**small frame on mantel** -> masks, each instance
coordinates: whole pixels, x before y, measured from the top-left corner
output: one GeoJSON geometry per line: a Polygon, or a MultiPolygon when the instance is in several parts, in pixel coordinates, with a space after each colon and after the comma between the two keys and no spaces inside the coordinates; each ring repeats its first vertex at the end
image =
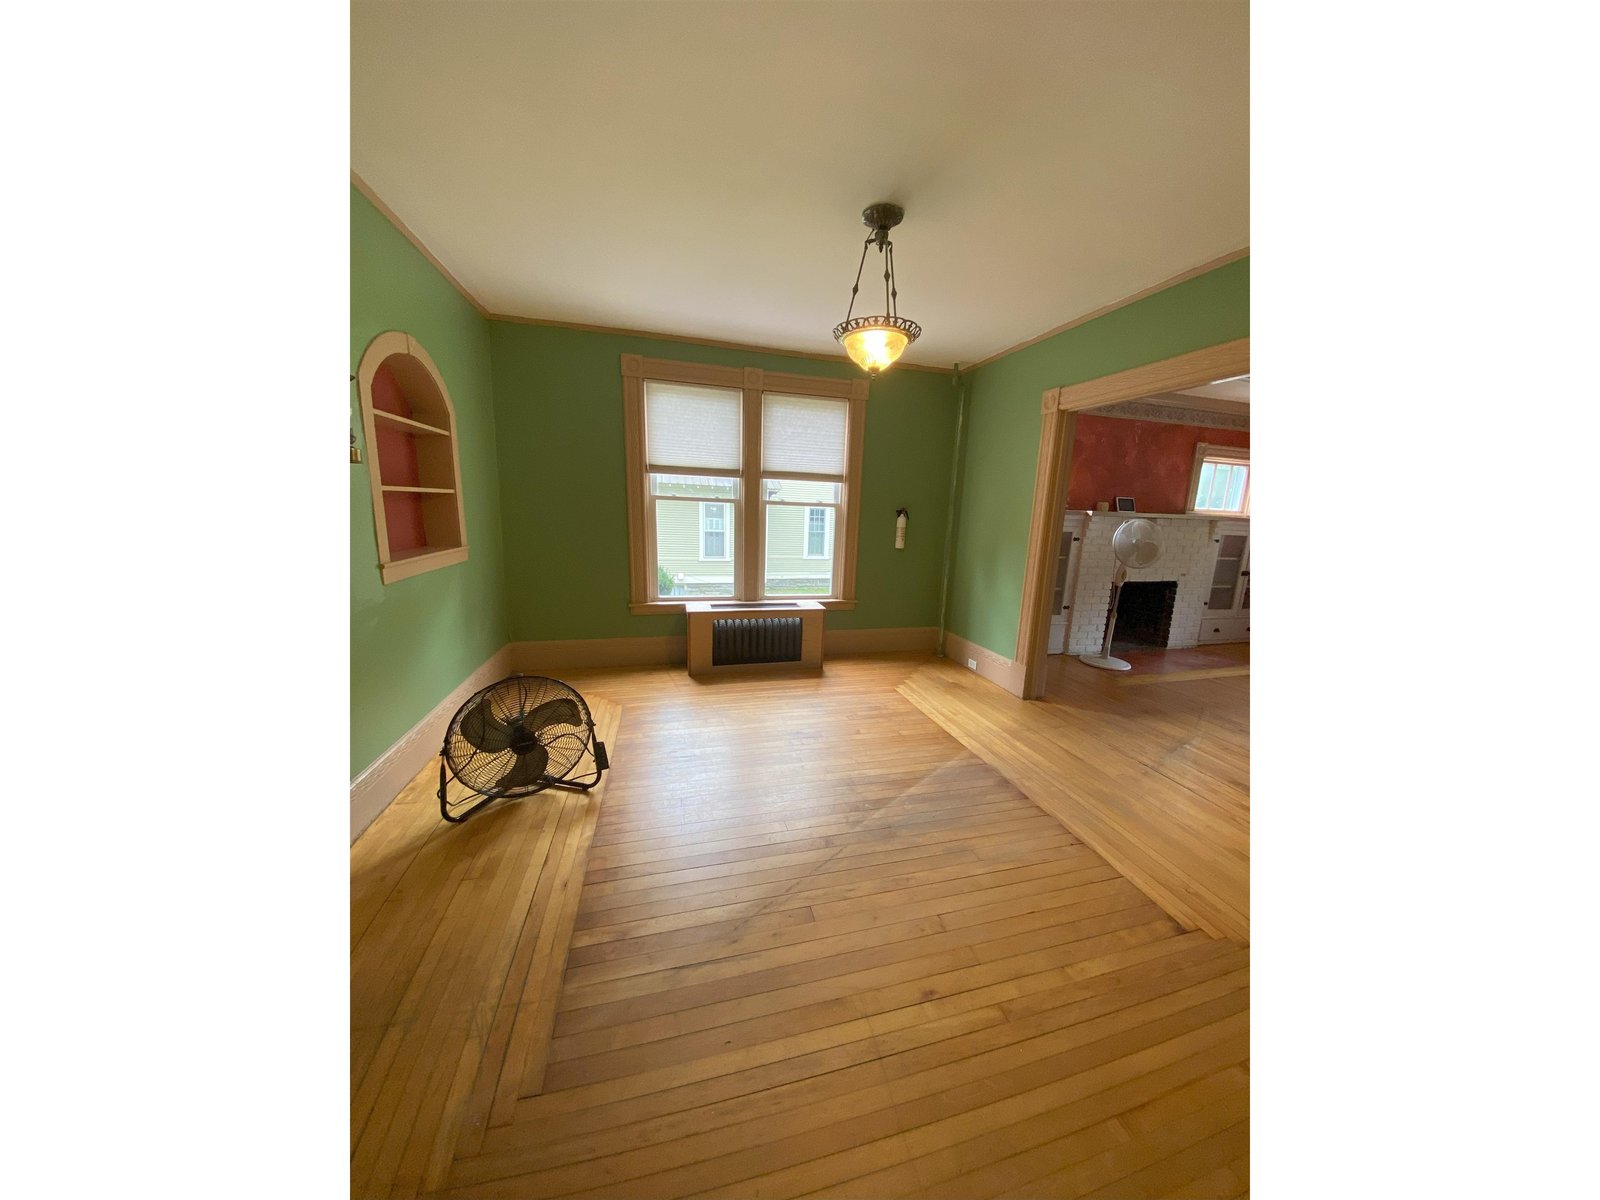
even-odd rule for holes
{"type": "Polygon", "coordinates": [[[1135,499],[1130,496],[1119,496],[1115,498],[1115,511],[1120,512],[1135,512],[1135,499]]]}

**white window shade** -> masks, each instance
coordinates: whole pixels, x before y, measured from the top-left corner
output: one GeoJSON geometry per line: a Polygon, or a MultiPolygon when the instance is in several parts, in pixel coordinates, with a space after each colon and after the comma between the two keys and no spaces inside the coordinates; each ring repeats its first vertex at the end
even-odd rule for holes
{"type": "Polygon", "coordinates": [[[766,394],[763,398],[762,442],[762,471],[764,475],[801,476],[821,476],[843,480],[846,468],[848,403],[842,401],[812,397],[766,394]]]}
{"type": "Polygon", "coordinates": [[[737,474],[740,468],[741,427],[740,422],[742,394],[737,390],[646,380],[644,385],[647,465],[650,471],[666,473],[737,474]]]}

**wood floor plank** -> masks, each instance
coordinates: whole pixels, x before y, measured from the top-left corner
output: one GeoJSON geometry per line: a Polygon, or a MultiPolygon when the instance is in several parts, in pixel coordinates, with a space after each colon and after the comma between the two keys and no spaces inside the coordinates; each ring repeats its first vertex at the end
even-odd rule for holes
{"type": "Polygon", "coordinates": [[[487,1128],[503,1067],[511,1053],[511,1043],[521,996],[537,952],[545,898],[553,882],[553,874],[544,870],[568,805],[548,807],[537,841],[533,843],[528,858],[530,868],[540,871],[534,893],[523,916],[518,938],[470,1092],[461,1102],[457,1149],[468,1154],[478,1151],[487,1128]]]}
{"type": "MultiPolygon", "coordinates": [[[[884,1088],[869,1088],[789,1115],[782,1125],[786,1137],[769,1141],[759,1148],[704,1161],[690,1161],[654,1177],[629,1183],[629,1195],[684,1195],[735,1196],[754,1174],[761,1174],[761,1194],[775,1196],[798,1195],[861,1172],[863,1166],[876,1170],[899,1157],[920,1155],[926,1144],[947,1136],[947,1130],[913,1129],[919,1137],[904,1134],[906,1123],[917,1120],[892,1092],[886,1096],[884,1088]]],[[[1125,1131],[1111,1129],[1109,1140],[1119,1145],[1129,1140],[1125,1131]]],[[[622,1156],[606,1160],[605,1169],[610,1171],[626,1160],[622,1156]]],[[[664,1158],[678,1152],[674,1146],[665,1151],[664,1158]]]]}
{"type": "Polygon", "coordinates": [[[519,1105],[519,1120],[571,1131],[584,1131],[761,1091],[807,1075],[836,1071],[871,1056],[858,1049],[811,1051],[861,1036],[849,1019],[859,1014],[876,1037],[875,1055],[886,1056],[951,1036],[952,1015],[1075,979],[1086,979],[1158,957],[1157,951],[1193,952],[1192,938],[1204,938],[1212,948],[1221,946],[1200,933],[1173,938],[1170,922],[1162,921],[1082,941],[1050,956],[1030,956],[1026,963],[998,963],[910,981],[906,984],[820,1004],[812,1011],[794,1010],[792,1015],[803,1030],[823,1031],[790,1037],[768,1028],[744,1039],[739,1024],[720,1026],[721,1036],[733,1045],[747,1039],[754,1044],[680,1064],[545,1094],[519,1105]]]}
{"type": "MultiPolygon", "coordinates": [[[[1132,1139],[1100,1155],[1031,1180],[1020,1187],[999,1194],[1006,1197],[1085,1197],[1093,1195],[1122,1198],[1163,1195],[1163,1188],[1141,1181],[1141,1174],[1221,1133],[1227,1139],[1212,1151],[1224,1163],[1248,1148],[1248,1128],[1235,1105],[1207,1107],[1171,1122],[1152,1135],[1132,1139]]],[[[1190,1163],[1179,1163],[1180,1169],[1190,1163]]]]}
{"type": "Polygon", "coordinates": [[[1055,844],[1038,847],[1011,847],[1001,862],[980,857],[969,849],[953,853],[913,870],[891,873],[874,870],[817,881],[802,881],[736,893],[720,893],[682,898],[682,906],[675,908],[670,901],[638,907],[586,912],[580,905],[579,926],[574,935],[575,947],[607,940],[689,928],[710,921],[735,920],[794,907],[886,896],[915,887],[931,887],[956,881],[956,887],[982,887],[987,880],[1015,870],[1042,865],[1049,869],[1069,861],[1079,864],[1100,860],[1079,855],[1080,846],[1055,844]]]}
{"type": "Polygon", "coordinates": [[[696,681],[678,669],[626,668],[569,674],[586,699],[629,717],[599,805],[510,812],[491,824],[441,830],[422,776],[352,859],[352,1194],[388,1198],[764,1196],[1231,1195],[1248,1190],[1248,897],[1231,882],[1248,871],[1248,677],[1172,670],[1161,684],[1067,683],[1050,712],[991,704],[973,676],[915,654],[832,661],[819,676],[696,681]],[[963,733],[956,737],[921,707],[934,702],[963,733]],[[1068,800],[1035,797],[1051,775],[1068,800]]]}
{"type": "Polygon", "coordinates": [[[1047,910],[1088,911],[1096,902],[1118,900],[1117,908],[1143,903],[1143,894],[1100,864],[1078,875],[1058,877],[1053,889],[1047,881],[985,905],[981,894],[972,897],[970,906],[951,899],[938,899],[882,910],[867,908],[791,929],[765,932],[755,937],[724,942],[714,949],[699,948],[649,954],[594,968],[569,970],[567,978],[571,1007],[725,978],[755,978],[766,969],[824,959],[836,966],[852,964],[851,951],[982,925],[1001,933],[1017,928],[1005,918],[1044,919],[1035,916],[1047,910]]]}
{"type": "Polygon", "coordinates": [[[684,965],[738,957],[759,951],[814,941],[869,927],[932,916],[939,917],[947,928],[979,921],[978,912],[1000,915],[996,906],[1004,904],[1045,907],[1051,897],[1064,896],[1069,889],[1126,882],[1104,863],[1061,858],[1024,872],[1027,878],[1001,881],[1002,871],[989,874],[977,885],[967,880],[931,888],[905,889],[870,898],[817,904],[782,912],[717,924],[708,934],[697,929],[659,935],[648,942],[606,943],[605,951],[581,957],[574,951],[568,982],[573,987],[684,965]],[[714,940],[713,948],[702,944],[714,940]]]}
{"type": "MultiPolygon", "coordinates": [[[[904,993],[896,999],[909,1002],[877,1012],[870,1011],[874,1001],[833,1002],[654,1042],[625,1045],[574,1065],[586,1081],[627,1076],[638,1078],[678,1064],[699,1064],[703,1073],[719,1064],[744,1069],[754,1064],[748,1057],[736,1057],[743,1048],[761,1048],[764,1062],[784,1054],[798,1054],[871,1037],[878,1040],[862,1052],[881,1059],[909,1048],[892,1037],[896,1031],[998,1004],[1006,1027],[998,1039],[1010,1042],[1060,1025],[1064,1020],[1054,1013],[1031,1023],[1008,1015],[1008,1000],[1058,983],[1064,975],[1057,969],[982,987],[952,992],[937,999],[920,999],[920,993],[904,993]]],[[[1091,975],[1049,991],[1054,1000],[1042,1012],[1114,993],[1104,1010],[1127,1005],[1150,994],[1134,986],[1154,979],[1167,988],[1207,977],[1219,969],[1218,961],[1201,946],[1156,962],[1135,963],[1101,975],[1091,975]]],[[[978,1049],[947,1030],[942,1037],[941,1053],[959,1055],[978,1049]]]]}
{"type": "MultiPolygon", "coordinates": [[[[505,1101],[497,1124],[510,1121],[518,1095],[537,1095],[542,1089],[566,965],[566,952],[574,922],[583,874],[583,861],[599,812],[598,800],[584,806],[579,829],[561,865],[557,880],[557,893],[549,900],[537,958],[542,967],[531,976],[518,1014],[525,1014],[532,1034],[524,1043],[520,1066],[522,1086],[519,1093],[507,1086],[497,1099],[505,1101]]],[[[501,1078],[507,1083],[517,1077],[518,1058],[508,1057],[507,1069],[501,1078]]]]}
{"type": "Polygon", "coordinates": [[[830,962],[805,969],[780,968],[785,974],[686,988],[565,1012],[558,1018],[557,1038],[605,1030],[601,1039],[646,1041],[719,1025],[975,966],[991,958],[998,960],[1032,950],[1156,922],[1172,932],[1177,931],[1152,904],[1123,907],[1124,897],[1094,903],[1114,911],[1080,918],[1062,933],[1053,926],[1054,913],[1038,914],[1034,930],[985,945],[980,941],[988,927],[967,931],[964,939],[937,934],[868,954],[859,954],[850,963],[830,962]]]}
{"type": "Polygon", "coordinates": [[[1241,790],[1247,785],[1248,758],[1244,740],[1230,740],[1209,717],[1216,710],[1241,718],[1248,701],[1248,679],[1214,678],[1189,681],[1182,687],[1143,687],[1130,690],[1074,660],[1053,664],[1045,703],[1024,703],[947,662],[920,668],[898,690],[1063,823],[1185,924],[1240,941],[1248,941],[1248,807],[1241,790]]]}
{"type": "Polygon", "coordinates": [[[1243,1051],[1245,1036],[1217,1039],[1211,1029],[1201,1029],[1105,1063],[1072,1077],[1073,1098],[1062,1104],[964,1140],[956,1140],[911,1159],[906,1168],[863,1183],[855,1195],[980,1197],[993,1195],[1089,1158],[1104,1148],[1088,1148],[1074,1133],[1102,1120],[1112,1122],[1124,1135],[1122,1141],[1133,1140],[1117,1114],[1233,1063],[1243,1051]],[[1198,1045],[1204,1046],[1195,1053],[1184,1053],[1198,1045]]]}
{"type": "MultiPolygon", "coordinates": [[[[460,826],[446,826],[431,809],[437,827],[411,865],[370,920],[352,962],[352,1023],[376,1041],[352,1094],[352,1187],[357,1195],[412,1196],[442,1183],[457,1150],[457,1134],[481,1072],[499,1072],[500,1062],[483,1063],[530,906],[543,883],[559,888],[553,860],[542,852],[553,830],[571,826],[565,816],[586,803],[572,792],[550,791],[528,799],[499,803],[460,826]],[[384,947],[383,956],[362,948],[384,947]]],[[[416,824],[416,812],[383,813],[374,825],[379,835],[370,851],[361,838],[352,849],[352,863],[360,864],[395,840],[384,833],[390,823],[416,824]]],[[[591,704],[601,736],[614,738],[620,714],[603,700],[591,704]]],[[[575,893],[582,875],[582,862],[568,856],[570,890],[575,893]]],[[[421,786],[438,768],[430,764],[412,785],[421,786]]]]}

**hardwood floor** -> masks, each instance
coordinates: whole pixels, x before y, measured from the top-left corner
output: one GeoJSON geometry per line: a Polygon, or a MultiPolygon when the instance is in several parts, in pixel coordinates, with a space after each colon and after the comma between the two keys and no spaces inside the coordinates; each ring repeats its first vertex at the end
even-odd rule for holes
{"type": "Polygon", "coordinates": [[[1076,834],[1186,926],[1245,943],[1249,942],[1248,645],[1130,654],[1129,673],[1098,671],[1069,656],[1051,657],[1045,702],[1024,703],[945,659],[922,666],[899,687],[900,692],[1076,834]]]}
{"type": "MultiPolygon", "coordinates": [[[[1112,865],[895,690],[940,667],[924,655],[831,661],[824,675],[693,681],[679,667],[564,675],[621,726],[604,792],[587,805],[551,793],[490,808],[459,828],[424,822],[416,797],[393,807],[354,848],[353,1195],[480,1197],[873,1196],[1236,1196],[1248,1190],[1248,950],[1200,929],[1187,930],[1112,865]]],[[[1127,689],[1157,707],[1186,704],[1168,697],[1202,682],[1127,689]]]]}

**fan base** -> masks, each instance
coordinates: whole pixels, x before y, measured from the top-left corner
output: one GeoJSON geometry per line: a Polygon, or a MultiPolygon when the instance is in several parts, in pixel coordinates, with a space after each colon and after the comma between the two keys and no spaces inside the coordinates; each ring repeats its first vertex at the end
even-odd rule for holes
{"type": "Polygon", "coordinates": [[[1102,669],[1118,671],[1126,671],[1131,669],[1131,664],[1126,661],[1113,657],[1097,655],[1079,655],[1079,660],[1088,665],[1102,669]]]}

